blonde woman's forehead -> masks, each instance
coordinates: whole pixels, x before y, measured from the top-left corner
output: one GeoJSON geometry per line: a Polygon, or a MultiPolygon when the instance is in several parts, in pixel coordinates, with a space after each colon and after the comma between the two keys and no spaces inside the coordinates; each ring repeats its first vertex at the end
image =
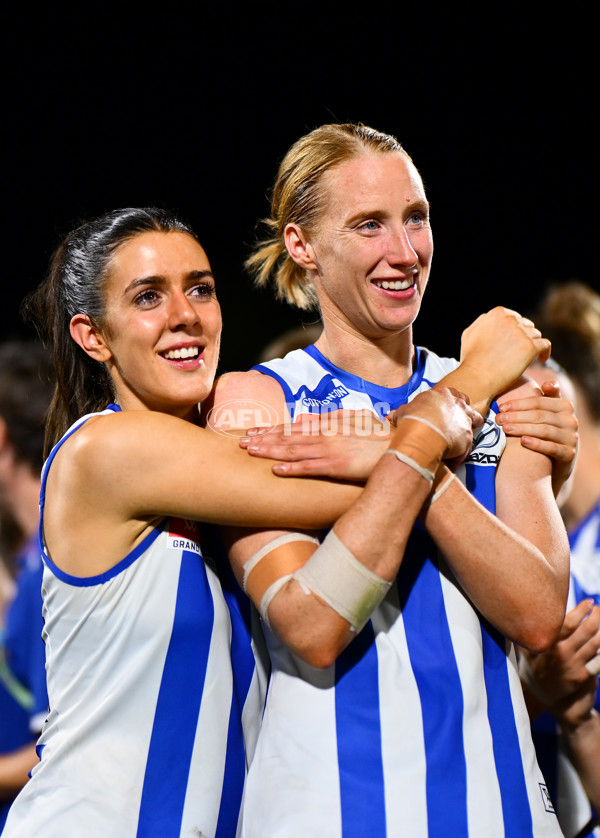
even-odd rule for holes
{"type": "Polygon", "coordinates": [[[406,154],[400,151],[387,153],[367,153],[358,155],[332,168],[323,175],[322,184],[325,211],[333,205],[349,205],[385,196],[404,197],[407,201],[426,200],[424,187],[419,172],[406,154]]]}

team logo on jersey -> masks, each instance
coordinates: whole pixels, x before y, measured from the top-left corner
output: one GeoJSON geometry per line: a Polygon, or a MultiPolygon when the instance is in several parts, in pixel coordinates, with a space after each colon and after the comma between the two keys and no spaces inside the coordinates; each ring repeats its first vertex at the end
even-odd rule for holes
{"type": "Polygon", "coordinates": [[[501,451],[498,446],[501,440],[501,430],[493,419],[485,418],[483,428],[474,436],[473,447],[474,449],[464,462],[476,463],[482,465],[490,465],[495,466],[499,462],[501,451]]]}
{"type": "Polygon", "coordinates": [[[224,402],[211,410],[207,416],[207,424],[213,430],[223,435],[234,437],[242,436],[242,431],[256,427],[271,427],[280,424],[281,420],[276,410],[269,405],[258,400],[246,399],[235,399],[224,402]]]}
{"type": "Polygon", "coordinates": [[[170,549],[183,550],[201,555],[203,554],[199,543],[200,537],[197,522],[178,518],[171,518],[169,525],[169,530],[167,544],[170,549]]]}
{"type": "Polygon", "coordinates": [[[545,784],[539,783],[539,786],[545,811],[550,813],[555,814],[555,810],[547,787],[545,784]]]}

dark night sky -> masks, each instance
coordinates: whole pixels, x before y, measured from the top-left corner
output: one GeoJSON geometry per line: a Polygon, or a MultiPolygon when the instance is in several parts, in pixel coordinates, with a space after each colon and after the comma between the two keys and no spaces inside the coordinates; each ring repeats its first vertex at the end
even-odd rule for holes
{"type": "Polygon", "coordinates": [[[41,278],[54,245],[78,220],[118,206],[160,204],[181,213],[200,234],[215,270],[225,323],[222,370],[250,365],[267,339],[302,320],[299,314],[254,289],[242,269],[258,218],[267,212],[266,194],[286,148],[307,130],[328,121],[361,121],[398,136],[421,170],[431,202],[436,254],[425,306],[415,330],[415,340],[445,354],[458,353],[460,332],[477,314],[499,303],[529,312],[548,284],[575,276],[598,288],[593,192],[596,180],[597,71],[592,19],[575,4],[562,6],[570,14],[535,16],[509,4],[480,5],[481,12],[456,11],[447,3],[439,13],[424,5],[408,14],[400,3],[360,4],[357,9],[319,4],[222,3],[208,14],[201,4],[176,4],[160,14],[129,4],[84,4],[79,11],[32,16],[32,11],[10,11],[5,17],[3,86],[5,138],[4,304],[0,308],[0,336],[29,335],[18,314],[20,300],[41,278]]]}

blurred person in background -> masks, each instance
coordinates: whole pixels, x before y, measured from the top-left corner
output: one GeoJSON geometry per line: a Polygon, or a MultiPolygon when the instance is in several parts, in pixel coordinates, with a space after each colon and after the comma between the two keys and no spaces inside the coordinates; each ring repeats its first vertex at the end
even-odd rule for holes
{"type": "MultiPolygon", "coordinates": [[[[551,648],[539,655],[522,654],[521,669],[538,758],[566,838],[581,838],[600,835],[598,816],[600,809],[600,694],[597,677],[600,672],[600,296],[583,283],[574,281],[550,290],[541,303],[535,319],[552,342],[552,357],[562,366],[555,369],[562,393],[574,401],[579,425],[579,450],[573,474],[558,499],[567,528],[571,550],[571,582],[565,623],[559,639],[551,648]]],[[[548,378],[548,365],[533,364],[528,373],[538,382],[548,378]]]]}
{"type": "Polygon", "coordinates": [[[28,773],[37,761],[35,744],[47,711],[47,699],[41,594],[42,564],[38,543],[40,474],[42,465],[45,417],[52,397],[53,379],[50,357],[39,343],[32,341],[13,341],[0,345],[0,524],[3,540],[3,592],[0,655],[0,828],[4,822],[11,801],[28,779],[28,773]]]}

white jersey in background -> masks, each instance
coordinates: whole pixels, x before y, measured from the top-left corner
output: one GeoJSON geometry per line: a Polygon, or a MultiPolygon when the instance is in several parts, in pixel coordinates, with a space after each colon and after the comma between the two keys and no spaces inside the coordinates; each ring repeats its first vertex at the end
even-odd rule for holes
{"type": "MultiPolygon", "coordinates": [[[[599,814],[594,812],[576,771],[563,744],[557,723],[550,713],[544,713],[533,722],[533,736],[539,762],[550,791],[565,838],[600,838],[599,814]]],[[[571,554],[571,580],[567,610],[570,610],[583,600],[591,598],[600,606],[600,499],[584,520],[568,532],[571,554]]],[[[600,689],[598,689],[595,702],[596,709],[600,712],[600,689]]]]}

